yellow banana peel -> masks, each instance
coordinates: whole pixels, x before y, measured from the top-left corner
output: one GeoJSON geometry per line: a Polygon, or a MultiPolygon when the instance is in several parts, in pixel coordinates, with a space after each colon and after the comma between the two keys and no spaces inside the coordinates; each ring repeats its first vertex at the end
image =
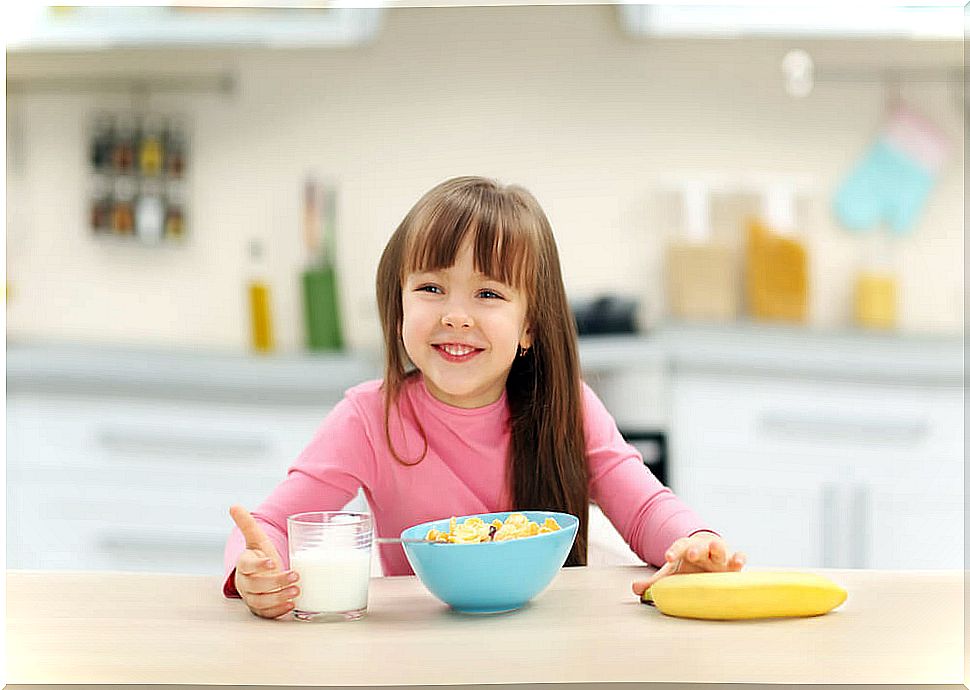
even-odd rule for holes
{"type": "Polygon", "coordinates": [[[653,603],[663,614],[680,617],[719,620],[812,616],[824,614],[842,604],[847,598],[847,591],[824,576],[812,573],[787,572],[732,571],[678,574],[665,577],[653,584],[641,597],[642,603],[653,603]]]}

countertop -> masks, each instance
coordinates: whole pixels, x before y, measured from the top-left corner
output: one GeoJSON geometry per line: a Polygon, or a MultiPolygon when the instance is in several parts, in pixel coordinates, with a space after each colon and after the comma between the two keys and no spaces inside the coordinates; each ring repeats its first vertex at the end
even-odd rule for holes
{"type": "Polygon", "coordinates": [[[293,405],[319,403],[321,398],[339,398],[345,390],[366,380],[381,376],[382,365],[375,353],[359,352],[307,353],[296,355],[262,355],[201,350],[46,343],[8,344],[6,354],[6,377],[8,393],[27,392],[140,396],[194,400],[293,405]]]}
{"type": "Polygon", "coordinates": [[[780,376],[879,383],[963,386],[964,344],[960,335],[908,335],[855,330],[826,330],[747,322],[727,326],[671,324],[643,336],[588,336],[580,339],[580,354],[584,371],[592,372],[661,362],[669,374],[704,373],[780,376]]]}
{"type": "MultiPolygon", "coordinates": [[[[671,324],[644,334],[628,335],[584,336],[579,339],[579,354],[585,376],[598,377],[647,369],[666,375],[690,372],[781,376],[921,385],[963,386],[964,347],[962,336],[903,335],[857,331],[824,331],[787,326],[741,323],[722,326],[671,324]]],[[[6,374],[8,393],[26,391],[111,393],[197,399],[226,399],[238,402],[297,404],[318,402],[321,396],[339,397],[347,387],[382,375],[381,353],[366,350],[319,354],[300,353],[263,356],[215,351],[40,343],[7,343],[6,374]]]]}
{"type": "Polygon", "coordinates": [[[372,579],[368,616],[353,623],[304,623],[288,619],[269,621],[253,617],[240,601],[222,598],[219,577],[135,573],[7,571],[7,683],[12,684],[207,684],[297,686],[304,685],[430,685],[562,683],[591,688],[595,682],[744,683],[826,684],[831,683],[919,684],[962,683],[964,677],[963,574],[959,571],[816,570],[848,589],[848,601],[828,615],[808,618],[723,622],[671,618],[640,602],[630,593],[630,581],[648,572],[647,567],[564,568],[548,589],[519,612],[489,616],[456,614],[431,596],[414,576],[372,579]]]}

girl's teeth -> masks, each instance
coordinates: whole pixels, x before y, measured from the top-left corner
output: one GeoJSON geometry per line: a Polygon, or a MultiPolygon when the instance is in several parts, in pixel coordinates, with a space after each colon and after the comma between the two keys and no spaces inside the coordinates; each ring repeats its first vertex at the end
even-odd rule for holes
{"type": "Polygon", "coordinates": [[[442,346],[442,348],[449,354],[453,356],[462,356],[471,352],[474,348],[464,348],[456,347],[442,346]]]}

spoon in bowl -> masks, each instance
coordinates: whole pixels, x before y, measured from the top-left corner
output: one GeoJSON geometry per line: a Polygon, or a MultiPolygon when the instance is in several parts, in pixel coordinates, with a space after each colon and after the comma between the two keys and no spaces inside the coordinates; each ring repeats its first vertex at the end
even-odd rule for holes
{"type": "Polygon", "coordinates": [[[374,541],[379,544],[392,544],[415,543],[421,543],[444,544],[449,543],[435,540],[410,538],[405,539],[399,538],[375,538],[374,541]]]}

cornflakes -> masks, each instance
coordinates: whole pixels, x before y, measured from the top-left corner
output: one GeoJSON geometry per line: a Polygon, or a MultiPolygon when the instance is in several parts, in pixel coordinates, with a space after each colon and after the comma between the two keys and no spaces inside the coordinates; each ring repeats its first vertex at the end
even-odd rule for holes
{"type": "Polygon", "coordinates": [[[530,520],[523,513],[511,513],[504,522],[494,519],[490,524],[478,517],[469,517],[459,524],[455,516],[450,518],[448,533],[435,529],[430,529],[426,536],[427,540],[444,543],[476,543],[517,539],[560,530],[560,526],[553,517],[546,518],[542,525],[530,520]]]}

